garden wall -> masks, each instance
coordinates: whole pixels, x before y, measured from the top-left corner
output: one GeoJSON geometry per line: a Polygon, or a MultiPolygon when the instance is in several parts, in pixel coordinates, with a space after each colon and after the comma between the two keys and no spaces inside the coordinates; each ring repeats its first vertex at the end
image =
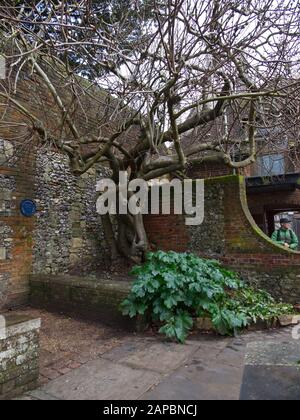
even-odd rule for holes
{"type": "Polygon", "coordinates": [[[31,273],[41,273],[54,274],[66,272],[70,270],[79,270],[86,265],[90,268],[94,265],[105,264],[108,255],[100,218],[96,212],[96,182],[108,172],[105,168],[93,169],[81,177],[75,177],[70,171],[67,158],[59,153],[48,153],[38,152],[29,159],[19,159],[16,166],[11,168],[0,168],[0,306],[14,306],[27,301],[29,287],[28,278],[31,273]],[[20,204],[23,199],[31,199],[37,204],[37,214],[32,217],[26,217],[21,214],[20,204]]]}
{"type": "Polygon", "coordinates": [[[47,309],[51,311],[62,311],[69,314],[99,321],[113,327],[122,328],[133,331],[138,330],[143,328],[143,321],[141,318],[135,319],[131,319],[122,315],[119,306],[128,295],[131,288],[131,282],[129,281],[114,279],[108,280],[91,275],[82,277],[77,276],[65,275],[56,276],[50,275],[32,275],[30,283],[30,303],[33,307],[47,309]]]}
{"type": "MultiPolygon", "coordinates": [[[[25,117],[12,107],[7,107],[0,123],[0,310],[25,303],[28,299],[30,274],[50,274],[55,275],[71,271],[75,272],[96,266],[108,265],[108,254],[100,218],[96,212],[96,182],[109,173],[108,168],[101,166],[92,169],[81,177],[76,177],[71,173],[67,157],[50,147],[39,144],[37,139],[33,138],[29,128],[25,123],[25,117]],[[20,211],[20,205],[23,199],[32,199],[37,204],[37,214],[32,217],[24,217],[20,211]]],[[[58,117],[58,111],[51,95],[40,80],[34,75],[29,76],[24,72],[20,76],[16,98],[36,115],[40,117],[53,133],[59,134],[61,129],[58,117]]],[[[81,134],[88,135],[94,132],[103,106],[107,106],[107,96],[100,90],[97,105],[85,104],[84,113],[77,110],[76,120],[81,134]]],[[[134,142],[137,134],[129,132],[123,141],[134,142]]],[[[65,83],[57,80],[57,89],[64,96],[65,83]]],[[[4,107],[0,105],[0,112],[4,107]]]]}
{"type": "MultiPolygon", "coordinates": [[[[18,163],[17,167],[11,163],[7,164],[4,161],[0,167],[0,308],[11,302],[18,304],[23,302],[28,292],[28,275],[31,270],[33,258],[32,253],[33,244],[32,235],[34,224],[33,218],[24,218],[19,211],[19,207],[20,203],[23,198],[32,198],[34,194],[34,162],[24,156],[18,163]]],[[[12,154],[14,150],[12,144],[2,140],[0,143],[0,164],[3,156],[4,146],[12,154]]]]}
{"type": "MultiPolygon", "coordinates": [[[[8,109],[8,119],[16,125],[0,123],[0,309],[28,302],[30,274],[54,276],[75,271],[108,264],[108,254],[100,218],[96,213],[96,201],[95,186],[97,181],[109,172],[105,167],[93,168],[83,177],[76,177],[71,173],[67,158],[53,149],[45,149],[34,143],[26,143],[31,135],[23,124],[25,119],[14,109],[8,109]],[[37,214],[31,218],[24,217],[19,210],[22,199],[33,199],[37,205],[37,214]]],[[[237,176],[225,176],[206,180],[205,221],[202,226],[186,228],[183,217],[175,216],[146,216],[145,221],[150,239],[156,248],[184,251],[189,250],[211,258],[218,258],[228,265],[241,271],[246,279],[269,289],[275,295],[293,301],[300,301],[300,253],[290,252],[273,244],[257,227],[249,212],[246,199],[244,180],[237,176]]],[[[55,127],[57,115],[51,96],[34,76],[23,76],[18,85],[17,99],[26,104],[50,126],[55,127]]],[[[87,107],[84,112],[91,115],[90,120],[78,114],[81,129],[91,133],[102,110],[87,107]]],[[[215,175],[225,168],[204,167],[215,175]]],[[[130,133],[127,141],[135,141],[137,133],[130,133]]]]}
{"type": "Polygon", "coordinates": [[[300,300],[300,252],[287,250],[273,243],[256,225],[248,209],[244,178],[240,176],[226,176],[205,180],[205,217],[203,225],[189,227],[185,226],[183,217],[174,215],[171,217],[163,215],[147,216],[145,221],[150,240],[155,247],[166,250],[185,251],[190,251],[205,257],[219,259],[227,266],[236,270],[250,283],[267,289],[276,297],[297,304],[300,300]]]}
{"type": "Polygon", "coordinates": [[[29,390],[35,389],[38,385],[39,369],[39,339],[40,319],[31,319],[27,317],[8,314],[0,317],[0,400],[2,400],[15,397],[29,390]]]}

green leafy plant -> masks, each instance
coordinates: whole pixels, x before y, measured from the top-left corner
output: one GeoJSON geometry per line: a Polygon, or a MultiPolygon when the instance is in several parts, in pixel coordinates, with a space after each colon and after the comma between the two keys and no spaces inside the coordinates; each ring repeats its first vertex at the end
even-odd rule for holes
{"type": "Polygon", "coordinates": [[[250,321],[255,323],[259,320],[267,321],[275,318],[281,315],[291,314],[295,311],[291,305],[282,303],[276,303],[272,296],[265,291],[251,288],[244,285],[244,287],[238,290],[234,295],[233,299],[228,300],[225,304],[228,309],[244,314],[250,321]]]}
{"type": "Polygon", "coordinates": [[[122,303],[121,307],[123,314],[132,317],[139,315],[149,316],[151,320],[161,324],[160,332],[183,343],[186,339],[193,326],[194,318],[201,317],[210,318],[216,330],[223,335],[230,335],[235,333],[240,329],[259,319],[266,320],[283,314],[292,313],[293,309],[291,305],[276,304],[272,297],[264,291],[249,288],[238,277],[235,273],[222,267],[218,261],[202,259],[190,253],[180,253],[159,251],[154,253],[149,253],[145,264],[134,268],[131,273],[136,278],[128,298],[122,303]]]}

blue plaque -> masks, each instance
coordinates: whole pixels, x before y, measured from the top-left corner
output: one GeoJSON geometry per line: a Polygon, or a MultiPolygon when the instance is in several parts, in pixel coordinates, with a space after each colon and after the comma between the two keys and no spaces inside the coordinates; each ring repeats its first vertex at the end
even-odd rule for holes
{"type": "Polygon", "coordinates": [[[20,205],[20,209],[23,216],[27,217],[31,217],[36,213],[37,209],[36,204],[34,201],[27,199],[26,199],[22,201],[20,205]]]}

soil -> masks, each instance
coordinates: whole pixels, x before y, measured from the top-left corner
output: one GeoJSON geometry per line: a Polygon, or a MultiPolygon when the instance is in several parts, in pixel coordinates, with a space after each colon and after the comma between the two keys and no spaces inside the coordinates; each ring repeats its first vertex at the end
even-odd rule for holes
{"type": "Polygon", "coordinates": [[[42,324],[40,332],[40,384],[44,384],[51,380],[96,358],[117,346],[119,346],[128,335],[126,332],[108,327],[98,322],[82,320],[67,316],[62,313],[58,314],[26,307],[14,312],[19,314],[28,315],[34,318],[41,318],[42,324]]]}

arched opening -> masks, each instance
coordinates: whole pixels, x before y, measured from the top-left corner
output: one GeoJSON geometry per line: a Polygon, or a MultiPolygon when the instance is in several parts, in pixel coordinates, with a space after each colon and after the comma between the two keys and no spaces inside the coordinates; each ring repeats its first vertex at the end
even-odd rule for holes
{"type": "Polygon", "coordinates": [[[281,217],[287,216],[291,219],[293,228],[297,235],[300,243],[300,184],[299,182],[300,176],[299,172],[294,174],[288,174],[278,177],[248,177],[246,181],[247,187],[247,197],[249,209],[252,216],[256,223],[265,234],[270,237],[274,231],[279,227],[279,221],[281,217]]]}
{"type": "Polygon", "coordinates": [[[297,234],[300,241],[300,206],[289,206],[284,208],[278,209],[270,209],[266,208],[265,211],[267,223],[267,234],[270,235],[277,229],[280,227],[280,218],[286,217],[291,220],[293,229],[297,234]]]}

